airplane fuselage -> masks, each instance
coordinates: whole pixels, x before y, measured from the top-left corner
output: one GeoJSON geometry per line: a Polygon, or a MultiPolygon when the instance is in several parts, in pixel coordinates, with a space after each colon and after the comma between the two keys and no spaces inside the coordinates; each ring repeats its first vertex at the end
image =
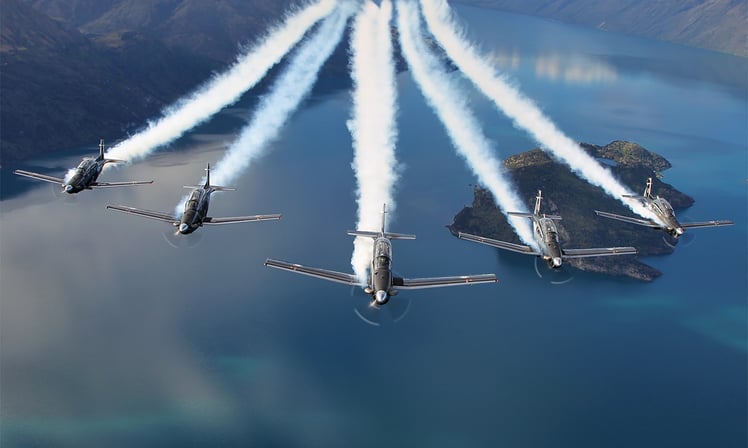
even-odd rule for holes
{"type": "Polygon", "coordinates": [[[377,304],[382,305],[388,302],[390,296],[397,294],[392,288],[393,284],[392,265],[392,248],[391,241],[387,238],[381,237],[375,239],[374,243],[369,286],[366,291],[372,295],[377,304]]]}
{"type": "Polygon", "coordinates": [[[85,158],[80,163],[71,177],[63,186],[63,189],[66,193],[73,194],[77,193],[86,189],[91,189],[91,185],[97,180],[103,169],[105,162],[90,158],[85,158]]]}
{"type": "Polygon", "coordinates": [[[657,216],[664,225],[666,231],[676,238],[683,234],[684,230],[683,228],[676,218],[673,208],[667,200],[658,196],[655,198],[648,198],[645,202],[645,206],[657,216]]]}
{"type": "Polygon", "coordinates": [[[178,228],[178,232],[182,234],[190,234],[202,226],[208,212],[210,199],[211,189],[199,188],[195,188],[191,193],[185,204],[178,228]]]}
{"type": "Polygon", "coordinates": [[[558,238],[558,234],[556,226],[552,219],[541,217],[533,217],[533,223],[534,237],[539,247],[542,257],[547,263],[550,268],[559,268],[562,263],[562,254],[558,238]]]}

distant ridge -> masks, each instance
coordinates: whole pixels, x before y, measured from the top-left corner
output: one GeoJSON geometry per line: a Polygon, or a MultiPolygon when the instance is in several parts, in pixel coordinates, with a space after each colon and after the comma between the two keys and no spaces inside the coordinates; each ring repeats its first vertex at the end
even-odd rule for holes
{"type": "Polygon", "coordinates": [[[623,33],[672,42],[684,45],[712,50],[748,58],[748,1],[744,0],[542,0],[455,0],[455,2],[497,9],[541,17],[623,33]]]}

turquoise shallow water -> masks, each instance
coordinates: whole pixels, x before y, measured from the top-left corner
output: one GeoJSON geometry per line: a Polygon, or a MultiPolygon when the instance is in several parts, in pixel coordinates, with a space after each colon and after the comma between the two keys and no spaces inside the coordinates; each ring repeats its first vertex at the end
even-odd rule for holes
{"type": "MultiPolygon", "coordinates": [[[[144,189],[88,191],[68,201],[55,198],[49,187],[14,178],[4,166],[0,223],[0,381],[3,446],[539,446],[745,446],[746,436],[746,340],[748,159],[745,60],[687,48],[490,11],[459,7],[460,16],[496,63],[573,139],[601,144],[618,139],[633,140],[671,160],[665,179],[698,201],[684,214],[691,219],[733,218],[735,227],[694,231],[694,240],[671,255],[646,260],[665,274],[650,284],[571,271],[573,281],[557,286],[536,275],[532,259],[455,240],[444,227],[471,197],[473,178],[406,72],[399,75],[399,157],[403,170],[392,231],[418,234],[417,241],[395,241],[395,269],[408,277],[496,272],[500,284],[412,292],[410,312],[400,323],[374,329],[355,318],[353,306],[364,298],[359,291],[262,267],[266,256],[348,271],[355,211],[351,142],[345,124],[351,110],[346,90],[318,97],[297,113],[266,156],[253,164],[234,192],[215,196],[211,209],[215,215],[283,212],[283,221],[201,229],[202,239],[195,247],[177,250],[163,242],[165,225],[105,211],[107,202],[170,211],[183,192],[180,186],[196,182],[206,161],[216,161],[237,132],[241,104],[162,151],[126,170],[106,172],[110,180],[155,178],[157,183],[144,189]]],[[[466,94],[503,157],[536,146],[465,82],[466,94]]],[[[40,169],[72,166],[87,151],[75,150],[63,156],[28,163],[40,169]]]]}

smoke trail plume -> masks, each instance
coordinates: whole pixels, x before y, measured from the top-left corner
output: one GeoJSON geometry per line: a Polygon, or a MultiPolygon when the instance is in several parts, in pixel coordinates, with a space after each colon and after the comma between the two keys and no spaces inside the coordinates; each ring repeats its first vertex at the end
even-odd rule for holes
{"type": "MultiPolygon", "coordinates": [[[[346,1],[340,3],[333,13],[323,21],[320,27],[296,52],[284,72],[274,84],[268,94],[262,98],[255,111],[252,121],[241,132],[238,138],[227,151],[211,172],[211,182],[217,185],[227,185],[234,181],[249,165],[252,160],[260,156],[270,141],[276,138],[289,116],[297,109],[301,102],[311,90],[321,68],[341,39],[348,18],[355,12],[356,4],[346,1]]],[[[177,213],[181,213],[186,196],[177,207],[177,213]]]]}
{"type": "Polygon", "coordinates": [[[159,146],[166,144],[180,137],[185,132],[206,120],[225,107],[237,101],[242,94],[257,84],[274,65],[278,63],[315,23],[329,14],[336,6],[336,0],[319,0],[288,16],[282,25],[272,30],[255,46],[240,56],[229,70],[215,77],[196,91],[165,110],[162,117],[156,121],[150,122],[147,128],[112,148],[106,156],[131,161],[144,158],[159,146]]]}
{"type": "Polygon", "coordinates": [[[545,151],[550,151],[554,157],[565,163],[577,174],[592,184],[600,187],[609,195],[619,200],[639,215],[652,219],[657,218],[640,204],[624,200],[621,196],[633,193],[617,181],[611,172],[589,155],[575,142],[561,132],[549,118],[545,116],[535,104],[500,76],[471,43],[458,32],[459,27],[453,18],[450,7],[445,0],[420,0],[424,16],[431,32],[453,61],[465,75],[513,121],[516,127],[527,130],[545,151]]]}
{"type": "MultiPolygon", "coordinates": [[[[380,7],[368,0],[356,19],[350,44],[351,60],[351,75],[354,84],[352,117],[347,123],[353,139],[354,158],[352,165],[357,180],[358,230],[379,231],[381,226],[381,208],[386,204],[388,214],[395,210],[393,191],[398,174],[395,150],[397,135],[396,119],[397,105],[397,95],[394,60],[392,53],[391,31],[389,26],[392,14],[392,3],[388,0],[383,0],[380,7]]],[[[356,237],[351,263],[356,276],[364,282],[367,277],[366,273],[372,255],[373,239],[365,237],[356,237]]]]}
{"type": "MultiPolygon", "coordinates": [[[[503,175],[503,166],[494,155],[494,150],[491,143],[484,135],[458,87],[455,82],[445,71],[442,63],[425,44],[422,38],[419,13],[415,3],[400,0],[397,4],[400,45],[413,77],[430,105],[443,123],[456,149],[464,158],[481,183],[490,190],[502,211],[526,211],[526,207],[503,175]]],[[[528,219],[507,215],[508,221],[522,241],[532,247],[536,247],[528,219]]]]}

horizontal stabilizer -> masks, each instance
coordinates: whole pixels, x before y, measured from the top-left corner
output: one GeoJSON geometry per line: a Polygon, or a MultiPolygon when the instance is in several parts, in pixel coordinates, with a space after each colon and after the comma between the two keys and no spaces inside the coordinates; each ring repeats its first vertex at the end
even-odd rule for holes
{"type": "MultiPolygon", "coordinates": [[[[209,189],[215,191],[236,191],[236,188],[232,187],[215,186],[211,185],[210,184],[209,189]]],[[[203,188],[206,186],[202,185],[197,185],[193,186],[183,186],[183,188],[188,189],[196,189],[203,188]]]]}
{"type": "Polygon", "coordinates": [[[529,246],[512,243],[478,236],[460,232],[458,232],[458,238],[483,244],[503,249],[525,254],[534,255],[541,255],[529,246]]]}
{"type": "Polygon", "coordinates": [[[309,267],[298,264],[294,264],[278,260],[268,259],[263,263],[267,266],[292,272],[319,278],[330,281],[355,286],[367,286],[359,282],[356,277],[352,274],[345,273],[329,270],[309,267]]]}
{"type": "Polygon", "coordinates": [[[600,216],[621,221],[635,224],[652,228],[661,228],[663,227],[659,224],[649,220],[631,217],[624,216],[606,212],[595,210],[595,213],[600,216]]]}
{"type": "Polygon", "coordinates": [[[613,247],[611,248],[596,248],[574,249],[563,249],[562,252],[564,258],[578,258],[604,256],[623,255],[633,255],[637,254],[637,249],[633,247],[613,247]]]}
{"type": "Polygon", "coordinates": [[[374,238],[385,237],[392,240],[401,239],[406,239],[411,240],[416,239],[416,236],[411,234],[404,234],[398,233],[365,231],[349,230],[346,234],[353,236],[369,237],[374,238]]]}
{"type": "Polygon", "coordinates": [[[235,217],[211,218],[205,218],[203,222],[206,224],[216,225],[223,224],[227,224],[245,222],[250,222],[272,220],[277,220],[281,219],[282,215],[278,214],[268,214],[266,215],[258,215],[235,217]]]}
{"type": "Polygon", "coordinates": [[[103,163],[128,163],[126,160],[116,159],[104,159],[103,163]]]}
{"type": "Polygon", "coordinates": [[[521,212],[507,212],[507,214],[514,216],[520,217],[533,218],[535,215],[531,213],[521,212]]]}

